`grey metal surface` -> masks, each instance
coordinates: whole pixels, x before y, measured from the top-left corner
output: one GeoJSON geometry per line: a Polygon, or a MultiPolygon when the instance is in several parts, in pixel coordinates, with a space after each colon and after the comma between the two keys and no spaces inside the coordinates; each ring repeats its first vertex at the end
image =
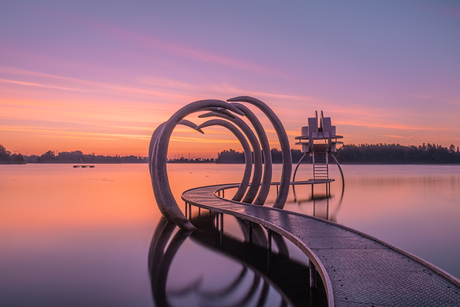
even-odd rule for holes
{"type": "Polygon", "coordinates": [[[251,150],[247,141],[244,135],[234,125],[227,121],[217,119],[213,119],[205,122],[201,124],[198,128],[203,128],[216,125],[225,127],[229,130],[236,136],[243,148],[245,156],[245,169],[242,181],[241,182],[237,191],[232,199],[232,200],[236,201],[240,201],[243,197],[247,189],[250,179],[252,168],[253,163],[251,150]]]}
{"type": "Polygon", "coordinates": [[[251,104],[257,107],[265,114],[272,124],[275,130],[278,137],[279,142],[281,149],[283,159],[282,168],[281,182],[278,195],[273,206],[280,209],[284,208],[285,203],[288,195],[291,175],[292,169],[292,159],[290,147],[288,137],[283,125],[280,120],[274,112],[262,101],[252,97],[246,96],[239,96],[226,100],[232,102],[246,102],[251,104]]]}
{"type": "MultiPolygon", "coordinates": [[[[244,133],[248,139],[252,147],[254,159],[250,158],[250,164],[254,163],[254,173],[250,185],[249,189],[246,194],[242,202],[248,203],[252,203],[257,194],[260,186],[262,175],[262,155],[260,146],[259,141],[248,125],[241,119],[237,117],[231,117],[225,114],[218,112],[212,112],[205,114],[198,116],[200,117],[207,117],[211,116],[220,117],[233,123],[244,133]]],[[[240,201],[241,199],[233,199],[240,201]]]]}
{"type": "MultiPolygon", "coordinates": [[[[170,188],[166,165],[169,143],[172,133],[177,124],[183,124],[191,127],[202,133],[199,127],[184,118],[192,113],[206,111],[212,112],[201,116],[212,115],[225,118],[240,127],[250,142],[253,150],[254,160],[254,173],[248,190],[242,202],[252,203],[259,190],[260,191],[255,203],[262,206],[268,193],[271,176],[271,162],[268,142],[262,126],[253,113],[247,108],[238,103],[228,103],[220,100],[208,99],[193,102],[181,108],[155,130],[152,136],[149,148],[149,169],[153,188],[157,204],[162,214],[168,221],[176,223],[183,230],[194,230],[195,226],[184,216],[179,208],[170,188]],[[262,166],[262,155],[259,141],[248,125],[235,115],[244,116],[246,114],[256,130],[264,151],[265,160],[264,175],[261,190],[262,166]]],[[[248,96],[241,96],[227,100],[246,102],[256,106],[266,115],[272,124],[279,139],[283,158],[282,174],[277,198],[274,204],[276,208],[283,208],[287,198],[292,167],[292,160],[289,143],[286,132],[278,117],[266,104],[259,100],[248,96]]],[[[240,195],[248,184],[243,180],[235,199],[241,200],[240,195]]],[[[245,180],[251,171],[246,167],[245,180]]],[[[246,159],[247,165],[252,163],[248,157],[246,159]]],[[[232,129],[233,125],[226,128],[232,129]]],[[[246,156],[249,155],[245,148],[246,156]]]]}
{"type": "Polygon", "coordinates": [[[413,255],[367,235],[329,221],[283,210],[234,202],[217,197],[215,191],[236,185],[219,185],[192,189],[183,193],[182,199],[192,205],[231,215],[258,223],[282,235],[294,243],[309,257],[319,272],[327,291],[330,306],[460,306],[460,281],[438,268],[413,255]]]}

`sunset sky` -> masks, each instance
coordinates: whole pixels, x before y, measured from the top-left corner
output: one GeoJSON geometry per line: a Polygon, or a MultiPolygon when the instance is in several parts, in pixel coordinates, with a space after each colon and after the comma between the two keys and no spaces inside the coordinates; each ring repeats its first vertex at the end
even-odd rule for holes
{"type": "MultiPolygon", "coordinates": [[[[405,145],[435,144],[460,146],[460,1],[173,1],[109,1],[95,0],[68,1],[56,0],[28,1],[2,0],[0,6],[0,142],[8,151],[26,154],[41,154],[48,150],[67,151],[77,150],[104,155],[147,155],[149,140],[154,129],[185,104],[202,99],[226,99],[242,95],[252,96],[262,100],[272,108],[284,124],[294,149],[294,138],[317,109],[330,117],[347,144],[376,143],[397,143],[405,145]]],[[[241,150],[235,137],[223,128],[206,128],[204,136],[184,127],[177,127],[170,145],[170,156],[215,157],[219,151],[231,148],[241,150]]],[[[273,129],[261,114],[273,147],[277,147],[273,129]]],[[[200,123],[205,120],[192,116],[190,120],[200,123]]]]}

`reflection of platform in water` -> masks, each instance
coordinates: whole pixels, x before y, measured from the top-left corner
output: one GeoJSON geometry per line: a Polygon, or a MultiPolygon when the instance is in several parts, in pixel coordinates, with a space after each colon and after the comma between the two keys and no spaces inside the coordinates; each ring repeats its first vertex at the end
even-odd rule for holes
{"type": "Polygon", "coordinates": [[[326,290],[330,306],[380,305],[385,306],[460,306],[460,281],[437,267],[411,254],[363,233],[332,222],[284,210],[234,202],[220,198],[215,194],[219,190],[234,187],[234,185],[217,185],[188,190],[181,195],[190,213],[191,205],[211,210],[219,215],[228,214],[263,226],[280,234],[294,243],[308,256],[318,270],[326,290]]]}

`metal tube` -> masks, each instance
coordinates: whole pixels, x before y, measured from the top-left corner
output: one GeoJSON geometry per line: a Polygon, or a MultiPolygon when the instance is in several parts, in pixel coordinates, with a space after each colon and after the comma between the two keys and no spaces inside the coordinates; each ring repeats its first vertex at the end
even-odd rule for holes
{"type": "Polygon", "coordinates": [[[310,288],[316,288],[317,285],[316,280],[316,269],[312,261],[310,259],[309,264],[309,269],[310,267],[309,274],[309,278],[310,288]]]}
{"type": "Polygon", "coordinates": [[[253,238],[253,223],[251,220],[249,223],[249,243],[252,244],[253,238]]]}
{"type": "Polygon", "coordinates": [[[267,243],[267,271],[270,271],[270,262],[272,246],[272,231],[270,229],[266,229],[267,231],[268,238],[267,243]]]}
{"type": "Polygon", "coordinates": [[[219,234],[220,240],[220,246],[222,246],[223,238],[223,213],[220,213],[220,236],[219,234]]]}
{"type": "Polygon", "coordinates": [[[272,245],[272,231],[269,229],[267,229],[267,233],[268,237],[267,246],[268,251],[271,253],[272,245]]]}
{"type": "Polygon", "coordinates": [[[220,231],[223,232],[223,226],[224,228],[223,224],[224,225],[223,213],[220,213],[220,231]]]}
{"type": "Polygon", "coordinates": [[[289,192],[292,168],[292,160],[291,151],[287,134],[281,122],[274,112],[263,102],[259,100],[252,97],[246,96],[239,96],[227,100],[227,101],[234,102],[240,101],[249,103],[257,107],[265,114],[272,124],[277,134],[281,149],[282,153],[283,161],[282,167],[281,186],[280,190],[273,206],[274,208],[283,209],[285,203],[289,192]]]}

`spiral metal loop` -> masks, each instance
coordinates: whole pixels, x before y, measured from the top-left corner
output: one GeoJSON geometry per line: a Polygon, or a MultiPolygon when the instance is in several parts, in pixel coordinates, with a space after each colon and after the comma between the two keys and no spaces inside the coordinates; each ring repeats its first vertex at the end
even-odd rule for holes
{"type": "Polygon", "coordinates": [[[168,147],[172,132],[178,124],[184,125],[203,133],[202,128],[214,125],[222,126],[230,130],[239,140],[245,152],[246,165],[243,179],[238,190],[233,198],[233,200],[260,205],[264,204],[270,188],[272,173],[272,161],[267,136],[260,121],[251,110],[239,102],[246,102],[259,108],[271,122],[278,136],[283,157],[282,172],[279,191],[273,207],[282,209],[288,196],[292,165],[289,141],[285,130],[281,122],[274,112],[263,102],[255,98],[246,96],[240,96],[226,100],[233,103],[217,100],[202,100],[193,102],[181,108],[166,121],[157,127],[152,135],[149,148],[149,167],[153,189],[158,207],[167,221],[173,222],[182,229],[189,230],[195,230],[194,226],[185,216],[179,208],[171,192],[166,168],[168,147]],[[214,119],[198,125],[184,118],[190,114],[204,111],[209,112],[199,117],[219,117],[219,120],[214,119]],[[257,137],[252,131],[250,127],[238,116],[246,117],[256,131],[257,137]],[[252,181],[248,181],[254,164],[254,169],[252,181]],[[247,139],[251,145],[254,157],[252,162],[252,156],[247,139]]]}

